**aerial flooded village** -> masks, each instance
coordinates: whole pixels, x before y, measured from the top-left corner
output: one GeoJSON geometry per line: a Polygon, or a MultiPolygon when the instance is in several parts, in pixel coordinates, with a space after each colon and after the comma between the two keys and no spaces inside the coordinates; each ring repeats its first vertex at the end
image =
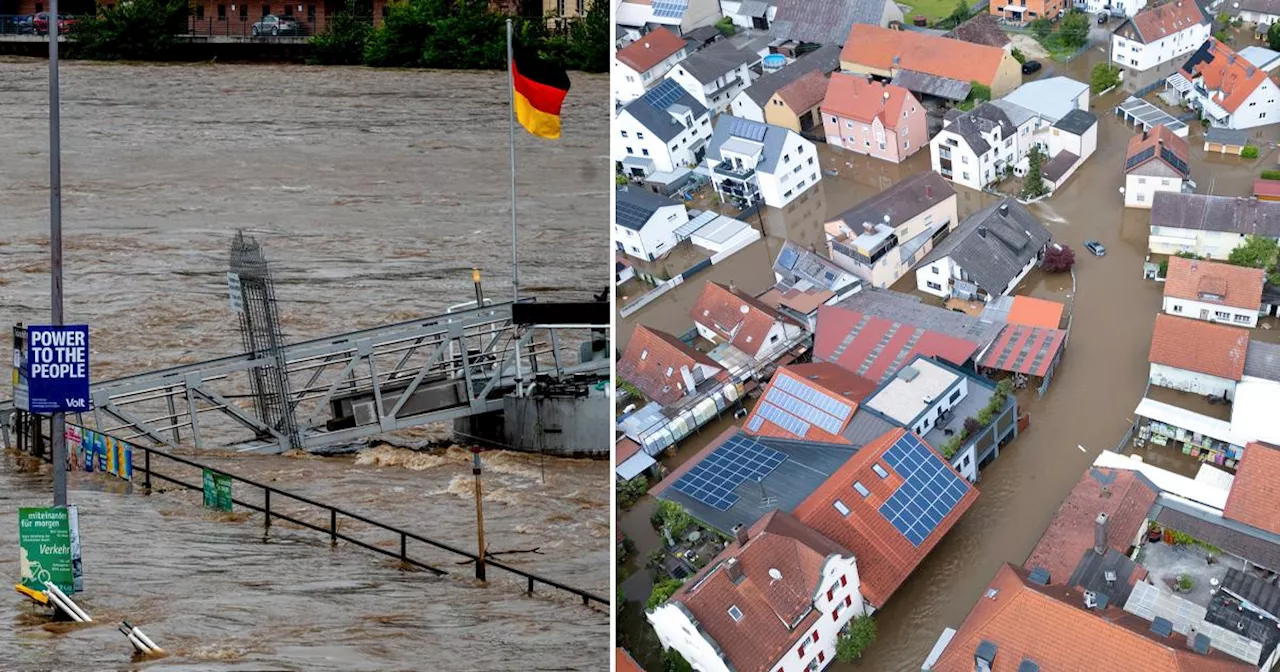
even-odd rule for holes
{"type": "Polygon", "coordinates": [[[1035,671],[1072,670],[1273,670],[1280,659],[1280,46],[1280,5],[1270,0],[1035,0],[1016,4],[931,0],[623,0],[616,4],[611,151],[615,169],[617,670],[779,672],[810,670],[1035,671]]]}

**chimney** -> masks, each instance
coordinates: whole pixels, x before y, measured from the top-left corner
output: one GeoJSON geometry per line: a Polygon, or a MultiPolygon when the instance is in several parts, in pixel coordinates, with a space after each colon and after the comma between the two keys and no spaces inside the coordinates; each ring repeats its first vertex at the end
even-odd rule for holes
{"type": "Polygon", "coordinates": [[[987,228],[984,226],[979,226],[977,229],[977,234],[981,237],[985,239],[987,236],[987,228]]]}
{"type": "Polygon", "coordinates": [[[731,278],[728,284],[728,290],[732,293],[736,293],[736,285],[735,283],[731,278]]]}
{"type": "Polygon", "coordinates": [[[1094,551],[1100,555],[1105,555],[1108,547],[1108,515],[1104,512],[1100,512],[1095,520],[1095,534],[1094,551]]]}
{"type": "Polygon", "coordinates": [[[932,190],[931,185],[925,185],[925,193],[926,199],[930,199],[932,196],[932,190]]]}
{"type": "Polygon", "coordinates": [[[748,531],[745,525],[739,522],[733,529],[736,540],[739,546],[745,546],[748,540],[748,531]]]}
{"type": "Polygon", "coordinates": [[[1233,51],[1232,53],[1228,54],[1228,55],[1227,59],[1229,64],[1234,64],[1236,55],[1233,51]]]}
{"type": "Polygon", "coordinates": [[[994,664],[998,649],[996,644],[987,640],[982,640],[975,651],[975,670],[979,672],[989,672],[994,669],[994,664]]]}
{"type": "Polygon", "coordinates": [[[1007,201],[1002,203],[999,208],[999,212],[1003,215],[1007,215],[1009,211],[1009,206],[1007,201]]]}
{"type": "Polygon", "coordinates": [[[732,582],[736,583],[743,578],[743,572],[737,558],[730,558],[724,565],[724,570],[727,576],[732,582]]]}
{"type": "Polygon", "coordinates": [[[1144,141],[1148,139],[1149,135],[1149,131],[1145,126],[1142,134],[1142,138],[1144,141]]]}
{"type": "Polygon", "coordinates": [[[1197,634],[1197,630],[1193,624],[1188,624],[1185,636],[1185,641],[1187,648],[1195,650],[1195,641],[1197,634]]]}

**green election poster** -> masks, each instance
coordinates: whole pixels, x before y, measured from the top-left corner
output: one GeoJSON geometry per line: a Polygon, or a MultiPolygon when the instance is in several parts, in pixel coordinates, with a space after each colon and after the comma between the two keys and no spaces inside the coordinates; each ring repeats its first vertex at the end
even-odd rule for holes
{"type": "Polygon", "coordinates": [[[63,507],[19,508],[20,567],[22,584],[32,589],[46,591],[45,581],[51,582],[68,595],[74,593],[73,559],[69,510],[63,507]]]}
{"type": "Polygon", "coordinates": [[[228,512],[232,511],[233,504],[232,499],[232,478],[228,475],[204,468],[203,473],[203,498],[205,507],[228,512]]]}

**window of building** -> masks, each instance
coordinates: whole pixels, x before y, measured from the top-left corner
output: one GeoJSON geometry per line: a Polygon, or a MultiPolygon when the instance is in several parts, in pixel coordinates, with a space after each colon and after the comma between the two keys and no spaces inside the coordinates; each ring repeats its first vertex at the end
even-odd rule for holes
{"type": "Polygon", "coordinates": [[[633,148],[629,146],[625,148],[625,149],[628,154],[634,154],[633,148]]]}
{"type": "Polygon", "coordinates": [[[789,163],[790,159],[790,158],[789,154],[784,154],[783,159],[784,163],[789,163]]]}
{"type": "MultiPolygon", "coordinates": [[[[846,516],[850,515],[850,509],[840,500],[838,499],[833,502],[833,506],[841,515],[846,516]]],[[[829,591],[828,599],[831,599],[831,595],[829,591]]]]}
{"type": "Polygon", "coordinates": [[[842,575],[840,579],[840,582],[842,587],[847,585],[847,577],[846,575],[842,575]]]}
{"type": "Polygon", "coordinates": [[[967,164],[968,162],[968,156],[964,154],[961,158],[961,163],[963,164],[967,164]]]}
{"type": "Polygon", "coordinates": [[[743,619],[743,614],[739,608],[735,605],[731,605],[728,610],[728,613],[735,622],[739,622],[743,619]]]}
{"type": "Polygon", "coordinates": [[[950,395],[949,399],[949,403],[954,404],[960,396],[961,392],[958,388],[950,395]]]}
{"type": "Polygon", "coordinates": [[[1223,320],[1230,319],[1231,315],[1230,313],[1223,311],[1214,311],[1215,319],[1219,319],[1223,320]]]}
{"type": "Polygon", "coordinates": [[[262,15],[263,17],[267,16],[271,14],[271,9],[269,4],[263,4],[262,7],[262,15]]]}
{"type": "Polygon", "coordinates": [[[1161,185],[1164,186],[1169,186],[1171,180],[1167,179],[1162,179],[1161,181],[1161,185]]]}
{"type": "Polygon", "coordinates": [[[809,165],[813,165],[815,159],[813,158],[815,157],[809,157],[807,161],[808,166],[809,165]]]}
{"type": "Polygon", "coordinates": [[[315,23],[316,17],[316,5],[307,5],[307,21],[310,23],[315,23]]]}
{"type": "Polygon", "coordinates": [[[647,359],[647,349],[643,349],[641,353],[640,357],[642,361],[647,359]]]}
{"type": "Polygon", "coordinates": [[[628,132],[625,130],[620,130],[620,135],[625,138],[628,137],[628,132]]]}
{"type": "Polygon", "coordinates": [[[858,492],[862,497],[868,497],[870,494],[869,490],[859,481],[855,481],[853,485],[854,490],[858,492]]]}
{"type": "Polygon", "coordinates": [[[1182,305],[1178,304],[1174,304],[1172,307],[1172,312],[1177,313],[1181,313],[1183,308],[1182,305]]]}
{"type": "Polygon", "coordinates": [[[1140,184],[1145,184],[1146,182],[1145,178],[1141,177],[1139,177],[1137,181],[1139,185],[1140,184]]]}
{"type": "Polygon", "coordinates": [[[293,17],[293,4],[286,4],[284,10],[284,16],[291,18],[293,17]]]}
{"type": "Polygon", "coordinates": [[[249,14],[249,8],[247,4],[240,4],[239,9],[240,21],[247,21],[249,14]]]}
{"type": "Polygon", "coordinates": [[[645,156],[649,156],[650,154],[649,150],[647,149],[643,149],[642,147],[642,155],[645,156]]]}
{"type": "Polygon", "coordinates": [[[1234,322],[1239,323],[1247,324],[1250,320],[1248,315],[1242,314],[1235,314],[1233,320],[1234,322]]]}
{"type": "Polygon", "coordinates": [[[927,286],[931,289],[937,291],[941,291],[942,287],[939,283],[936,283],[931,281],[927,281],[927,286]]]}
{"type": "Polygon", "coordinates": [[[966,172],[962,172],[962,179],[966,181],[970,180],[970,174],[966,172]]]}
{"type": "Polygon", "coordinates": [[[198,20],[204,20],[204,9],[203,5],[198,4],[196,5],[195,18],[198,20]]]}
{"type": "Polygon", "coordinates": [[[219,21],[225,21],[227,16],[227,6],[221,4],[217,6],[217,16],[219,21]]]}
{"type": "Polygon", "coordinates": [[[643,132],[638,131],[636,134],[636,138],[639,139],[643,140],[645,136],[643,132]]]}
{"type": "Polygon", "coordinates": [[[793,190],[788,190],[788,191],[784,193],[784,198],[789,198],[793,194],[793,190]]]}
{"type": "Polygon", "coordinates": [[[967,452],[962,462],[962,466],[966,467],[970,466],[971,462],[971,457],[967,452]]]}
{"type": "Polygon", "coordinates": [[[1142,193],[1138,193],[1137,196],[1136,200],[1139,202],[1145,202],[1146,198],[1146,195],[1142,193]]]}
{"type": "Polygon", "coordinates": [[[940,269],[936,265],[930,267],[934,275],[940,274],[940,269]]]}

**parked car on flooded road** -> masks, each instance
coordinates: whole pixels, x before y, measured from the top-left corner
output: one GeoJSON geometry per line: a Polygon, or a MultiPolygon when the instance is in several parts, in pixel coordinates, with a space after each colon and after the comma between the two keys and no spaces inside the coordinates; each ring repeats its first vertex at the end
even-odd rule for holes
{"type": "Polygon", "coordinates": [[[1096,256],[1100,257],[1106,255],[1106,249],[1099,241],[1093,240],[1089,240],[1084,242],[1084,247],[1096,256]]]}
{"type": "MultiPolygon", "coordinates": [[[[50,14],[47,12],[41,12],[34,15],[32,22],[34,33],[40,35],[45,35],[49,33],[49,26],[50,14]]],[[[59,13],[57,20],[57,30],[58,34],[66,34],[72,31],[77,22],[75,16],[59,13]]]]}
{"type": "Polygon", "coordinates": [[[273,15],[266,15],[259,22],[252,24],[251,31],[253,36],[268,35],[272,36],[287,35],[302,35],[301,25],[293,19],[288,17],[280,17],[273,15]]]}

